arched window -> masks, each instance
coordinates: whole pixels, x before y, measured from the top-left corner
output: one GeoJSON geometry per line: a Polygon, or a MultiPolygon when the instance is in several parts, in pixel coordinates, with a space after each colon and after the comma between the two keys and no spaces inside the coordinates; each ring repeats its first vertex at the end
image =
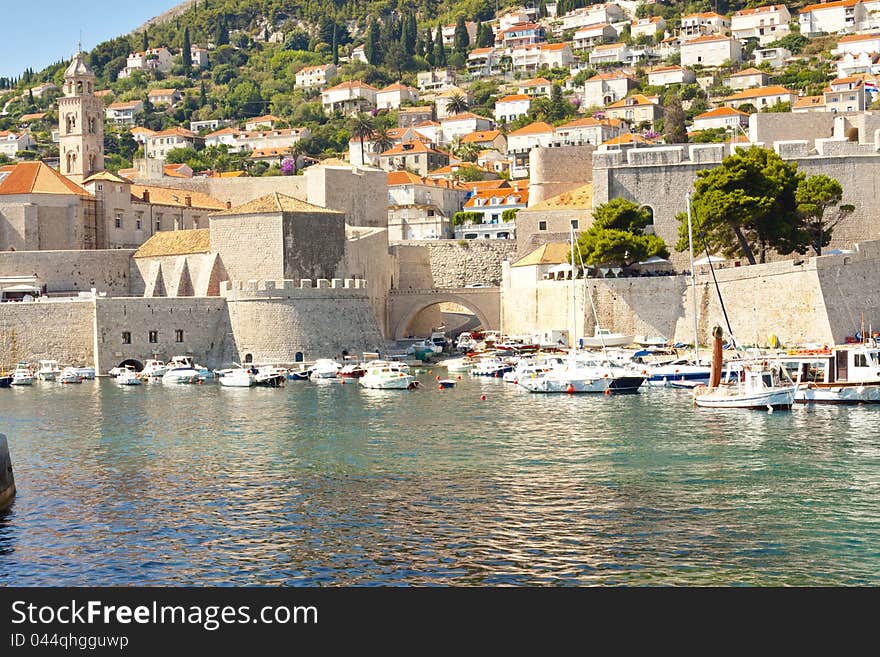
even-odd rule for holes
{"type": "Polygon", "coordinates": [[[304,361],[304,356],[302,352],[296,352],[295,355],[295,362],[299,363],[304,361]]]}
{"type": "Polygon", "coordinates": [[[245,363],[249,364],[253,362],[253,358],[252,354],[249,353],[245,355],[244,362],[245,363]]]}

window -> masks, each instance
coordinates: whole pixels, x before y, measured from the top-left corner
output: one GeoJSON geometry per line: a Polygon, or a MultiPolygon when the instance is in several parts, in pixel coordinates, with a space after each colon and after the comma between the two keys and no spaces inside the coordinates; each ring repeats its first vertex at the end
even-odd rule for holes
{"type": "Polygon", "coordinates": [[[116,212],[115,217],[115,226],[118,230],[122,228],[123,220],[123,214],[120,212],[116,212]]]}
{"type": "Polygon", "coordinates": [[[547,222],[545,221],[539,221],[538,225],[538,229],[541,231],[546,231],[547,229],[547,222]]]}
{"type": "Polygon", "coordinates": [[[140,217],[137,219],[136,220],[136,229],[137,231],[141,231],[142,229],[142,221],[140,217]]]}
{"type": "Polygon", "coordinates": [[[854,354],[854,367],[868,367],[869,365],[866,358],[864,354],[854,354]]]}
{"type": "Polygon", "coordinates": [[[161,215],[156,219],[155,226],[155,231],[157,232],[161,231],[161,215]]]}
{"type": "Polygon", "coordinates": [[[122,343],[125,344],[131,344],[131,333],[127,331],[122,333],[122,343]]]}
{"type": "Polygon", "coordinates": [[[175,330],[175,342],[180,343],[184,342],[184,332],[182,329],[179,329],[175,330]]]}
{"type": "Polygon", "coordinates": [[[103,184],[99,183],[96,186],[97,191],[103,191],[103,184]]]}
{"type": "Polygon", "coordinates": [[[571,223],[571,228],[576,229],[578,229],[578,220],[571,220],[570,225],[571,223]]]}
{"type": "Polygon", "coordinates": [[[149,331],[148,340],[149,338],[149,343],[154,343],[152,344],[158,343],[158,331],[153,330],[155,331],[149,331]]]}

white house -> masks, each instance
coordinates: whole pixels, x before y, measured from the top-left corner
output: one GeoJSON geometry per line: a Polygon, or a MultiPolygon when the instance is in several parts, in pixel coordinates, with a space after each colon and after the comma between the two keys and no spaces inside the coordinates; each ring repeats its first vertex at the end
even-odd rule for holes
{"type": "Polygon", "coordinates": [[[376,105],[378,109],[397,109],[405,102],[418,103],[419,99],[419,94],[416,89],[400,83],[395,83],[376,92],[376,105]]]}
{"type": "Polygon", "coordinates": [[[694,38],[690,40],[682,42],[680,51],[681,57],[681,65],[686,67],[698,65],[705,66],[720,66],[728,61],[735,63],[740,62],[742,58],[741,44],[736,40],[730,37],[719,35],[708,35],[694,38]]]}
{"type": "Polygon", "coordinates": [[[192,65],[197,68],[209,68],[209,51],[205,48],[197,46],[191,46],[190,52],[192,65]]]}
{"type": "Polygon", "coordinates": [[[238,146],[237,138],[240,131],[233,127],[224,127],[210,133],[205,136],[205,146],[215,146],[226,145],[232,150],[237,150],[238,146]]]}
{"type": "MultiPolygon", "coordinates": [[[[454,39],[456,24],[452,23],[444,26],[441,29],[441,34],[444,46],[448,47],[454,45],[454,39]]],[[[474,43],[476,39],[476,23],[472,21],[464,21],[470,44],[474,43]]]]}
{"type": "Polygon", "coordinates": [[[417,81],[418,89],[423,93],[441,91],[455,85],[456,79],[455,72],[451,69],[433,69],[429,71],[419,72],[417,75],[417,81]]]}
{"type": "Polygon", "coordinates": [[[494,111],[495,120],[500,123],[508,123],[528,114],[532,100],[531,96],[524,94],[512,94],[496,100],[494,111]]]}
{"type": "Polygon", "coordinates": [[[582,117],[556,127],[556,137],[565,145],[580,145],[589,144],[598,145],[611,138],[623,132],[628,132],[629,128],[624,123],[617,119],[598,119],[591,117],[582,117]]]}
{"type": "Polygon", "coordinates": [[[469,74],[478,77],[494,75],[500,73],[500,58],[503,53],[492,47],[475,48],[469,52],[467,65],[469,74]]]}
{"type": "Polygon", "coordinates": [[[631,75],[622,71],[617,71],[610,73],[599,73],[584,82],[581,100],[582,107],[605,106],[626,97],[630,91],[638,87],[636,79],[631,75]]]}
{"type": "Polygon", "coordinates": [[[865,53],[864,52],[857,55],[847,53],[840,58],[835,62],[837,69],[837,74],[839,78],[847,77],[856,74],[865,73],[875,75],[880,74],[880,55],[865,53]]]}
{"type": "Polygon", "coordinates": [[[794,104],[797,98],[797,94],[779,85],[757,88],[740,91],[722,100],[726,106],[737,108],[749,103],[759,110],[768,108],[780,103],[788,102],[794,104]]]}
{"type": "Polygon", "coordinates": [[[235,139],[235,150],[248,150],[253,151],[264,150],[286,150],[299,141],[309,137],[311,133],[307,128],[292,128],[290,129],[275,129],[239,132],[235,139]]]}
{"type": "Polygon", "coordinates": [[[20,151],[27,150],[36,145],[30,134],[26,132],[18,134],[10,131],[0,131],[0,153],[12,158],[20,151]]]}
{"type": "Polygon", "coordinates": [[[136,71],[142,71],[146,72],[155,71],[166,73],[170,71],[173,65],[173,58],[169,50],[163,47],[138,52],[134,52],[128,55],[126,66],[119,72],[118,77],[120,80],[126,78],[136,71]]]}
{"type": "Polygon", "coordinates": [[[626,43],[619,42],[617,43],[597,45],[589,54],[589,60],[590,64],[626,63],[630,61],[632,55],[626,43]]]}
{"type": "Polygon", "coordinates": [[[155,106],[162,105],[172,108],[179,102],[182,100],[182,95],[177,89],[169,88],[158,88],[149,90],[147,95],[149,102],[155,106]]]}
{"type": "Polygon", "coordinates": [[[305,67],[296,73],[295,82],[296,86],[300,88],[324,88],[328,83],[337,73],[337,67],[331,63],[322,65],[305,67]]]}
{"type": "Polygon", "coordinates": [[[176,127],[164,131],[158,132],[147,138],[145,151],[148,158],[159,159],[165,159],[168,152],[174,149],[185,148],[190,147],[194,148],[204,143],[204,139],[195,133],[180,127],[176,127]]]}
{"type": "Polygon", "coordinates": [[[574,33],[573,37],[573,50],[584,50],[589,49],[608,40],[612,40],[618,38],[619,32],[611,25],[607,23],[600,23],[598,24],[585,26],[574,33]]]}
{"type": "Polygon", "coordinates": [[[648,84],[651,86],[666,86],[672,84],[687,84],[695,82],[695,74],[692,70],[684,68],[680,66],[662,66],[649,71],[648,76],[648,84]]]}
{"type": "Polygon", "coordinates": [[[828,87],[824,92],[824,99],[826,111],[835,112],[856,112],[865,110],[870,101],[869,96],[866,92],[864,81],[861,76],[851,76],[846,78],[839,78],[830,82],[828,87]]]}
{"type": "Polygon", "coordinates": [[[373,86],[357,80],[350,80],[322,91],[322,104],[325,113],[330,114],[337,112],[348,115],[371,110],[376,107],[376,95],[378,90],[373,86]]]}
{"type": "Polygon", "coordinates": [[[760,45],[765,45],[778,39],[790,33],[790,26],[791,16],[786,6],[776,4],[748,9],[743,9],[734,13],[731,19],[730,28],[732,36],[742,42],[746,39],[753,38],[757,39],[760,45]]]}
{"type": "Polygon", "coordinates": [[[463,224],[456,227],[454,236],[458,239],[513,239],[515,232],[515,221],[504,221],[504,211],[524,209],[528,206],[528,188],[524,183],[514,181],[511,187],[483,190],[479,190],[470,196],[464,206],[464,211],[477,213],[482,216],[478,223],[463,224]]]}
{"type": "Polygon", "coordinates": [[[666,29],[666,23],[665,18],[657,16],[633,20],[629,29],[633,38],[648,37],[655,39],[659,35],[663,35],[666,29]]]}
{"type": "Polygon", "coordinates": [[[447,109],[452,99],[457,96],[462,96],[469,107],[474,99],[464,90],[455,86],[451,86],[435,96],[434,104],[436,112],[436,119],[443,119],[451,114],[447,109]]]}
{"type": "Polygon", "coordinates": [[[724,80],[724,85],[729,88],[739,90],[766,86],[770,80],[770,76],[765,72],[755,68],[748,68],[731,75],[724,80]]]}
{"type": "Polygon", "coordinates": [[[350,61],[359,61],[363,63],[370,63],[365,53],[365,45],[359,45],[352,50],[350,57],[350,61]]]}
{"type": "Polygon", "coordinates": [[[849,54],[856,55],[862,53],[880,53],[880,34],[855,34],[843,36],[839,39],[837,47],[830,52],[837,55],[849,54]]]}
{"type": "Polygon", "coordinates": [[[105,113],[106,120],[117,124],[133,125],[137,114],[143,113],[144,109],[143,101],[138,100],[112,103],[106,108],[105,113]]]}
{"type": "Polygon", "coordinates": [[[836,1],[809,5],[800,10],[798,17],[801,34],[808,37],[816,36],[822,33],[833,34],[854,32],[866,20],[866,13],[862,0],[838,0],[836,1]]]}
{"type": "Polygon", "coordinates": [[[703,12],[682,16],[681,21],[681,29],[680,33],[683,41],[689,40],[703,36],[712,35],[726,35],[730,33],[731,22],[730,19],[715,12],[703,12]]]}
{"type": "Polygon", "coordinates": [[[767,63],[772,68],[783,68],[786,64],[786,60],[792,56],[791,50],[781,47],[769,48],[758,49],[753,52],[756,66],[767,63]]]}
{"type": "Polygon", "coordinates": [[[504,30],[499,31],[495,36],[495,46],[508,49],[545,42],[546,38],[546,34],[543,26],[535,23],[521,23],[504,30]]]}
{"type": "Polygon", "coordinates": [[[618,5],[614,3],[601,3],[575,9],[561,17],[560,32],[571,30],[576,30],[586,26],[604,23],[610,24],[620,22],[626,20],[627,16],[623,9],[618,5]]]}
{"type": "Polygon", "coordinates": [[[281,118],[273,115],[265,115],[249,119],[245,123],[245,130],[250,131],[254,131],[264,129],[272,129],[279,123],[283,121],[281,118]]]}
{"type": "Polygon", "coordinates": [[[539,77],[518,83],[518,94],[528,95],[534,97],[545,96],[549,98],[552,91],[552,83],[544,77],[539,77]]]}
{"type": "Polygon", "coordinates": [[[552,44],[540,43],[542,44],[525,45],[512,48],[508,51],[511,58],[512,71],[522,73],[533,73],[542,67],[559,68],[568,67],[575,59],[568,43],[552,44]]]}
{"type": "Polygon", "coordinates": [[[738,133],[740,127],[745,128],[748,124],[748,114],[730,107],[718,107],[698,115],[694,117],[693,126],[694,131],[698,131],[715,128],[730,128],[738,133]]]}
{"type": "Polygon", "coordinates": [[[605,110],[605,115],[610,118],[623,120],[632,126],[648,122],[652,128],[655,121],[665,114],[657,96],[646,96],[642,94],[635,94],[631,96],[611,104],[605,110]]]}
{"type": "Polygon", "coordinates": [[[441,139],[440,144],[449,144],[469,134],[474,132],[491,130],[494,126],[491,120],[480,116],[470,112],[465,112],[444,118],[440,122],[441,129],[440,132],[441,139]]]}

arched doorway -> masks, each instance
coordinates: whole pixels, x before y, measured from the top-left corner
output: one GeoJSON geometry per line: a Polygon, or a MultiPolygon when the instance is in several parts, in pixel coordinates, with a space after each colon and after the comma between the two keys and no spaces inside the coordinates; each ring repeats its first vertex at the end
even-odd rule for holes
{"type": "Polygon", "coordinates": [[[118,364],[118,368],[124,368],[131,367],[135,369],[135,371],[139,372],[143,370],[144,366],[142,362],[138,360],[134,359],[127,359],[118,364]]]}
{"type": "Polygon", "coordinates": [[[403,315],[394,328],[394,339],[405,339],[411,336],[418,337],[429,337],[432,329],[443,325],[443,332],[450,337],[454,337],[461,332],[475,330],[479,328],[487,329],[491,327],[491,323],[480,309],[469,303],[463,303],[463,299],[450,298],[439,300],[432,300],[416,305],[403,315]]]}
{"type": "Polygon", "coordinates": [[[247,354],[246,354],[244,359],[244,363],[248,364],[253,363],[253,355],[249,353],[247,354]]]}

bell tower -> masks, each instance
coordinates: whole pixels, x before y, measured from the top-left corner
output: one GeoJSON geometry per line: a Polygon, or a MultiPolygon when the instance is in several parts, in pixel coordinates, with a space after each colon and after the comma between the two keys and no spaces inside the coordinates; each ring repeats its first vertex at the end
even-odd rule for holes
{"type": "Polygon", "coordinates": [[[104,106],[102,100],[94,95],[96,77],[88,67],[84,53],[79,48],[70,65],[66,70],[62,97],[58,98],[60,169],[61,173],[80,185],[85,178],[104,169],[104,106]]]}

